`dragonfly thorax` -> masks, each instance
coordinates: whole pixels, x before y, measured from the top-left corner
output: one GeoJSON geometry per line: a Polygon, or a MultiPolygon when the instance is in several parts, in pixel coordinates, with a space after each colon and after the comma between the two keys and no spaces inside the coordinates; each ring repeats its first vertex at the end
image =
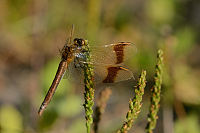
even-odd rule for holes
{"type": "Polygon", "coordinates": [[[61,55],[61,59],[64,60],[66,60],[67,61],[72,59],[73,57],[73,51],[72,47],[66,46],[61,55]]]}

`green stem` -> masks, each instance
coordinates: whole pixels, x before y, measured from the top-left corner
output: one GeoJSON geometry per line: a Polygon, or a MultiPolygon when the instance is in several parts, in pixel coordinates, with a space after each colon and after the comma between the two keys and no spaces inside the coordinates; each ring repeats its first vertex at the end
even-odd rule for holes
{"type": "Polygon", "coordinates": [[[148,133],[152,133],[153,132],[152,130],[156,127],[157,119],[157,114],[159,110],[159,106],[161,89],[162,80],[163,68],[164,65],[163,60],[163,52],[162,50],[158,50],[157,58],[157,62],[155,70],[156,70],[154,78],[154,85],[152,89],[150,90],[152,91],[151,104],[149,108],[148,121],[146,128],[146,132],[148,133]]]}
{"type": "MultiPolygon", "coordinates": [[[[90,63],[86,63],[84,67],[84,75],[85,77],[84,81],[85,85],[85,91],[84,96],[85,100],[85,104],[83,104],[83,105],[85,109],[86,117],[85,115],[86,121],[86,123],[87,133],[90,133],[90,126],[93,122],[92,113],[93,115],[93,110],[92,108],[94,104],[94,90],[95,92],[93,80],[95,78],[93,78],[94,76],[93,71],[93,67],[90,63]]],[[[89,45],[87,40],[85,40],[86,47],[85,47],[84,51],[89,51],[84,53],[86,58],[86,62],[91,62],[91,58],[90,54],[89,45]]]]}
{"type": "Polygon", "coordinates": [[[146,71],[143,70],[141,73],[139,78],[137,82],[137,86],[135,88],[135,97],[131,100],[129,102],[129,110],[126,117],[127,121],[125,121],[121,129],[118,130],[117,133],[125,133],[129,130],[130,130],[132,126],[134,121],[137,117],[140,111],[140,109],[142,105],[141,100],[142,102],[142,97],[144,93],[144,89],[146,85],[146,71]]]}

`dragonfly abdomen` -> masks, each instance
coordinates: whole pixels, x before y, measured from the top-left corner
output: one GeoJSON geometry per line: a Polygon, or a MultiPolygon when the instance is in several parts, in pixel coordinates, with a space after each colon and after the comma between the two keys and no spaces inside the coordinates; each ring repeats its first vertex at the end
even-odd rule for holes
{"type": "Polygon", "coordinates": [[[38,112],[39,115],[41,115],[44,110],[45,110],[47,106],[50,102],[56,90],[58,85],[60,82],[60,81],[62,78],[67,68],[67,64],[66,60],[62,60],[60,63],[54,79],[50,88],[41,106],[40,107],[40,108],[38,112]]]}

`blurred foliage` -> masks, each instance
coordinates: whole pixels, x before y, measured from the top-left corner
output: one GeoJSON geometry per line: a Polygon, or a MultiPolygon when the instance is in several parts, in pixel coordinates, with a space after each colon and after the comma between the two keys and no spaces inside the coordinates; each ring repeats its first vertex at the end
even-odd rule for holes
{"type": "Polygon", "coordinates": [[[10,105],[5,105],[1,107],[0,114],[1,133],[8,133],[12,132],[13,133],[22,132],[23,130],[23,123],[22,116],[18,110],[12,106],[10,105]]]}
{"type": "MultiPolygon", "coordinates": [[[[123,66],[133,71],[136,79],[143,68],[147,73],[147,88],[145,92],[141,114],[146,114],[139,116],[131,132],[144,132],[147,116],[144,108],[150,104],[146,100],[148,100],[150,95],[150,88],[153,84],[154,68],[156,61],[156,53],[159,48],[164,49],[165,64],[163,81],[162,102],[157,126],[154,132],[166,132],[166,128],[176,132],[199,132],[200,116],[200,84],[199,79],[200,69],[200,8],[200,4],[199,0],[170,0],[166,1],[160,0],[135,0],[131,1],[121,0],[98,0],[94,1],[90,0],[86,1],[82,0],[73,1],[69,0],[45,0],[41,1],[37,0],[1,0],[0,3],[0,132],[5,133],[10,131],[15,132],[35,133],[42,132],[57,132],[62,133],[67,132],[71,133],[86,132],[84,117],[83,98],[83,86],[71,83],[67,80],[63,79],[60,84],[54,97],[47,109],[41,117],[37,115],[37,111],[46,93],[50,86],[56,72],[60,58],[58,47],[62,48],[68,36],[72,24],[75,24],[75,30],[74,37],[80,37],[89,40],[90,45],[100,45],[124,41],[133,42],[138,48],[138,54],[132,59],[126,62],[123,66]],[[167,119],[164,114],[166,107],[174,113],[167,119]]],[[[112,86],[113,92],[99,127],[102,127],[99,132],[113,132],[121,126],[128,107],[129,98],[133,97],[133,92],[130,88],[136,85],[136,81],[126,81],[112,86]]],[[[108,85],[97,85],[96,89],[97,95],[99,90],[108,85]]]]}
{"type": "Polygon", "coordinates": [[[200,129],[199,124],[198,114],[194,113],[193,114],[189,114],[188,117],[181,119],[177,120],[175,124],[175,132],[178,133],[188,133],[190,132],[195,133],[199,133],[200,129]]]}

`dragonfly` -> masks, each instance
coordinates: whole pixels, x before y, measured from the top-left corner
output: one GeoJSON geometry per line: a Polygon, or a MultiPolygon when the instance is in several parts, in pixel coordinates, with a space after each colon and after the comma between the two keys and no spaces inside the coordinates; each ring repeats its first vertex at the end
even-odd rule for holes
{"type": "Polygon", "coordinates": [[[46,96],[39,109],[38,114],[41,115],[46,108],[50,102],[57,88],[59,83],[64,75],[71,81],[78,84],[84,84],[84,64],[89,63],[93,64],[94,78],[94,84],[109,83],[113,83],[122,81],[134,78],[133,73],[127,69],[119,65],[125,61],[129,60],[131,58],[137,54],[137,47],[133,43],[127,42],[120,42],[112,44],[104,45],[93,45],[89,46],[90,51],[89,52],[91,56],[92,61],[87,63],[84,55],[86,55],[84,53],[89,51],[87,51],[83,50],[86,43],[86,40],[85,40],[81,38],[75,38],[72,43],[72,37],[74,29],[74,25],[72,25],[72,28],[70,32],[70,36],[67,40],[62,50],[59,50],[61,55],[61,60],[59,65],[54,79],[50,87],[46,96]]]}

